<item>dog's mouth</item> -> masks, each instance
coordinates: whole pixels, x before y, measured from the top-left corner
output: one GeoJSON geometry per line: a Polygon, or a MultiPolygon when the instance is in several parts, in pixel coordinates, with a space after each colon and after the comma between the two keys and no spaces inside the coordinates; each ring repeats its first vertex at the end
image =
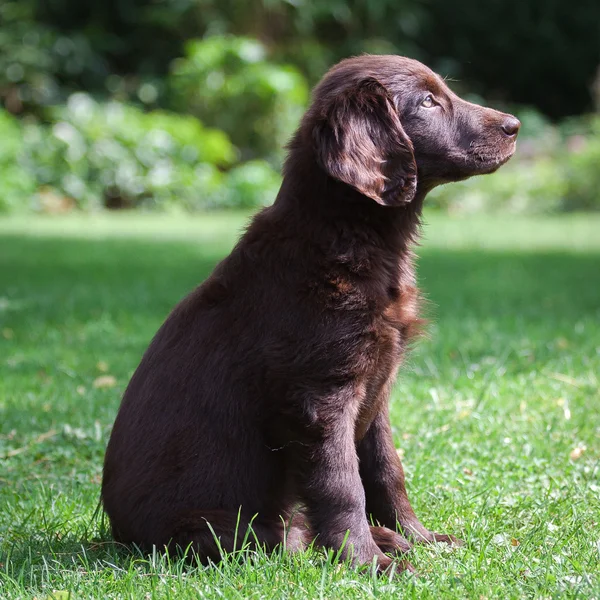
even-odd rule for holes
{"type": "Polygon", "coordinates": [[[490,148],[488,147],[471,147],[468,153],[477,174],[487,174],[495,171],[508,162],[515,152],[516,148],[516,140],[510,142],[509,147],[503,151],[499,151],[497,147],[490,148]]]}

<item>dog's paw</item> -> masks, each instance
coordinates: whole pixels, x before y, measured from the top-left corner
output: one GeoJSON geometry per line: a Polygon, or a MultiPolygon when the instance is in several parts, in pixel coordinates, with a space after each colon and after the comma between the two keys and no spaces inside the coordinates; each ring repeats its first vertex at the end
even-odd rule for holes
{"type": "Polygon", "coordinates": [[[370,528],[373,539],[382,552],[386,554],[406,554],[412,547],[412,543],[410,542],[401,535],[385,527],[371,526],[370,528]]]}

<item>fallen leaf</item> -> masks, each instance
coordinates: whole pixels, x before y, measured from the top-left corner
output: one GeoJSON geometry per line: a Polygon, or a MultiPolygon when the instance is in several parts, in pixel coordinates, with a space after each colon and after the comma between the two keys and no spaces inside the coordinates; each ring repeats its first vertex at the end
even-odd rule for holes
{"type": "Polygon", "coordinates": [[[95,379],[93,383],[93,387],[97,389],[110,388],[116,386],[116,380],[114,376],[110,375],[103,375],[95,379]]]}
{"type": "Polygon", "coordinates": [[[511,541],[511,545],[515,547],[519,546],[520,544],[520,543],[516,538],[512,538],[511,541]]]}
{"type": "Polygon", "coordinates": [[[575,461],[579,459],[584,453],[587,448],[585,447],[587,446],[577,446],[571,451],[569,456],[571,460],[575,461]]]}
{"type": "Polygon", "coordinates": [[[472,476],[473,474],[472,470],[468,468],[464,468],[463,471],[464,474],[468,476],[472,476]]]}

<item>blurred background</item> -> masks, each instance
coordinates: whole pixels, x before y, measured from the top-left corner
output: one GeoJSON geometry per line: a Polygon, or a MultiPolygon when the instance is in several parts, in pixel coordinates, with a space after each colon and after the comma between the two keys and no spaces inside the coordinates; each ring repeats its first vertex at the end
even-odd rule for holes
{"type": "Polygon", "coordinates": [[[362,52],[403,54],[421,60],[448,79],[453,89],[472,100],[515,112],[523,122],[518,153],[501,177],[480,178],[438,190],[428,204],[449,211],[551,212],[600,209],[600,2],[596,0],[490,0],[483,5],[479,0],[319,0],[39,0],[0,0],[0,209],[1,213],[88,211],[125,209],[196,211],[217,208],[253,208],[274,201],[285,144],[308,102],[309,91],[331,64],[344,57],[362,52]]]}

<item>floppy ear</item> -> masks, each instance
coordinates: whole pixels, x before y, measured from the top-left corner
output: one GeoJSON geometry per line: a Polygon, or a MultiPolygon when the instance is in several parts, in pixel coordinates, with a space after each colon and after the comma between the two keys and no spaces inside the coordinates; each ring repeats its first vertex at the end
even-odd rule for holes
{"type": "Polygon", "coordinates": [[[334,98],[319,116],[313,131],[313,141],[318,162],[329,175],[356,188],[359,192],[385,206],[398,206],[408,203],[414,198],[417,184],[417,171],[412,144],[402,127],[397,113],[385,88],[375,78],[368,78],[334,98]]]}

